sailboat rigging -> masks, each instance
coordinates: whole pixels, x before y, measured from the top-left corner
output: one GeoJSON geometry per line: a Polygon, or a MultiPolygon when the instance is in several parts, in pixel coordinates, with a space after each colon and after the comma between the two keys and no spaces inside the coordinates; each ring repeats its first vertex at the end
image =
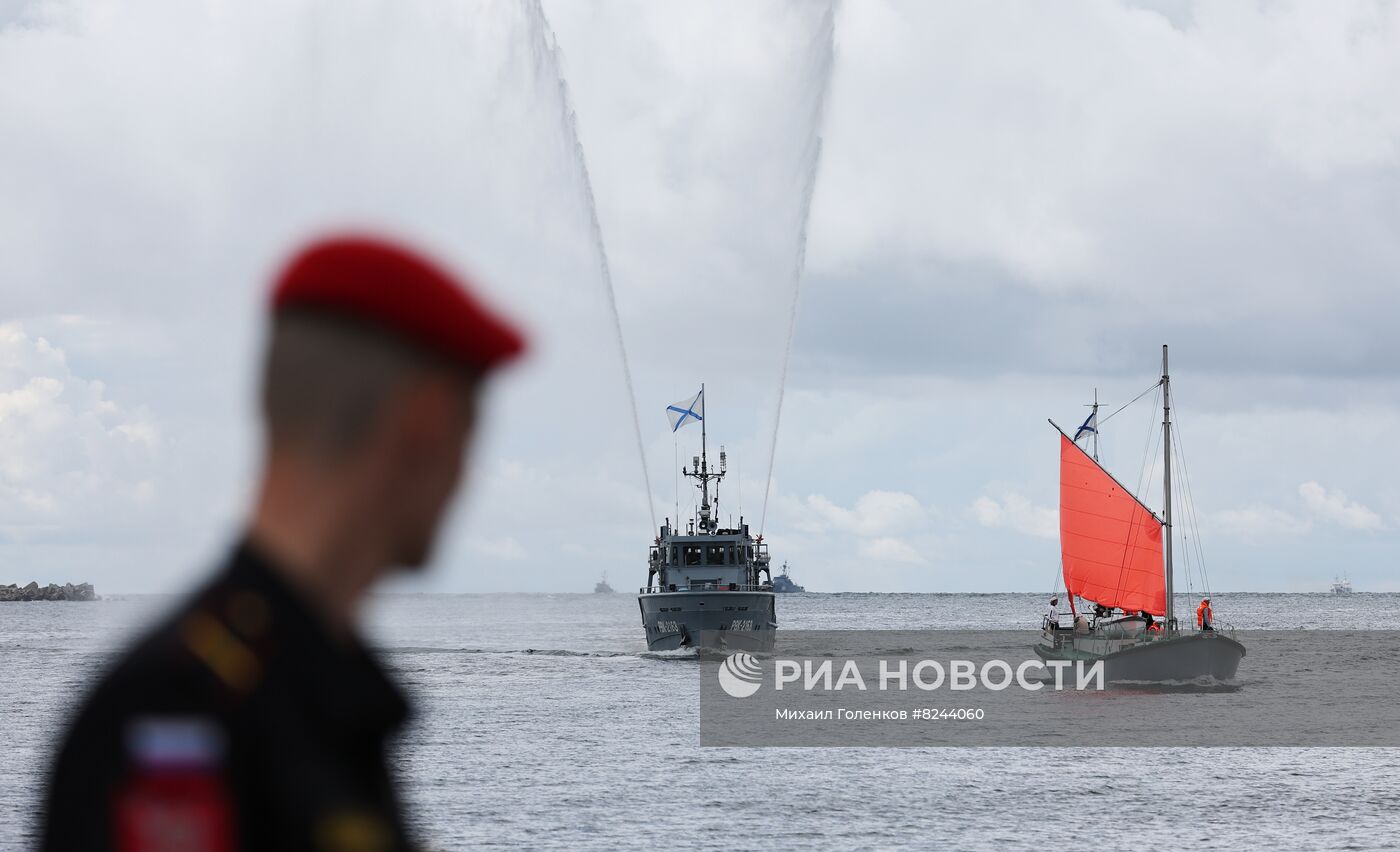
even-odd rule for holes
{"type": "MultiPolygon", "coordinates": [[[[1225,680],[1233,678],[1246,649],[1230,632],[1203,619],[1195,631],[1179,626],[1174,610],[1172,531],[1172,444],[1171,393],[1167,346],[1162,347],[1162,438],[1164,465],[1162,515],[1157,515],[1072,438],[1051,421],[1060,434],[1060,534],[1063,577],[1074,623],[1067,627],[1047,618],[1036,651],[1043,659],[1104,660],[1108,680],[1193,680],[1202,676],[1225,680]],[[1076,598],[1095,604],[1092,619],[1076,610],[1076,598]]],[[[1097,398],[1090,419],[1097,439],[1097,398]]]]}

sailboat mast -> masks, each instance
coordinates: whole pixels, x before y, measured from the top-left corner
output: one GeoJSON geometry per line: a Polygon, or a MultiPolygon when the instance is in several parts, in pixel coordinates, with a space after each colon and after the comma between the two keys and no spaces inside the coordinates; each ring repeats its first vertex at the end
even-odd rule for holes
{"type": "Polygon", "coordinates": [[[1170,385],[1168,365],[1168,347],[1164,343],[1162,351],[1163,439],[1164,461],[1164,505],[1163,518],[1165,574],[1165,617],[1169,631],[1174,618],[1172,540],[1171,433],[1170,408],[1170,385]]]}
{"type": "Polygon", "coordinates": [[[1099,427],[1097,417],[1097,413],[1099,406],[1097,395],[1097,387],[1094,390],[1094,401],[1092,407],[1093,421],[1094,425],[1093,436],[1094,447],[1093,458],[1097,463],[1099,460],[1099,427]]]}

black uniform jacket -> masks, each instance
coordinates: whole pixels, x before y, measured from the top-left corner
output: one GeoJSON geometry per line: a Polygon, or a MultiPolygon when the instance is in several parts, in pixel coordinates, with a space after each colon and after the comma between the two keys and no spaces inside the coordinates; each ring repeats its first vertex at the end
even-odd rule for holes
{"type": "Polygon", "coordinates": [[[91,694],[72,725],[51,775],[42,847],[50,851],[149,848],[378,851],[408,848],[397,797],[385,762],[386,740],[405,720],[408,707],[365,648],[352,638],[333,635],[314,611],[249,544],[243,544],[213,580],[120,661],[91,694]]]}

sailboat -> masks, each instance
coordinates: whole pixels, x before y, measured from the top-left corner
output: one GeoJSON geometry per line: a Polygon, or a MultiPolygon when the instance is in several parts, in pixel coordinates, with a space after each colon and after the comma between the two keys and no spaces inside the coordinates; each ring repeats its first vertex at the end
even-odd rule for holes
{"type": "MultiPolygon", "coordinates": [[[[1191,681],[1205,677],[1226,681],[1235,677],[1246,648],[1228,630],[1214,624],[1180,626],[1173,607],[1171,401],[1167,346],[1163,345],[1161,387],[1163,406],[1164,493],[1162,515],[1156,514],[1058,426],[1060,437],[1060,536],[1063,577],[1074,623],[1067,627],[1047,618],[1035,651],[1044,660],[1104,661],[1107,681],[1191,681]],[[1077,611],[1076,597],[1095,605],[1092,615],[1077,611]]],[[[1089,420],[1097,427],[1096,413],[1089,420]]]]}

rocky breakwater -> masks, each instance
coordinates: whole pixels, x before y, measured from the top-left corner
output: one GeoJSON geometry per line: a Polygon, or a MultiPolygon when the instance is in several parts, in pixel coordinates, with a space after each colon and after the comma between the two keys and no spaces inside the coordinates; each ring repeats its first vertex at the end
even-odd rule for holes
{"type": "Polygon", "coordinates": [[[14,584],[0,586],[0,602],[55,601],[93,601],[97,599],[93,585],[87,583],[58,585],[52,584],[41,588],[36,582],[31,582],[22,588],[14,584]]]}

